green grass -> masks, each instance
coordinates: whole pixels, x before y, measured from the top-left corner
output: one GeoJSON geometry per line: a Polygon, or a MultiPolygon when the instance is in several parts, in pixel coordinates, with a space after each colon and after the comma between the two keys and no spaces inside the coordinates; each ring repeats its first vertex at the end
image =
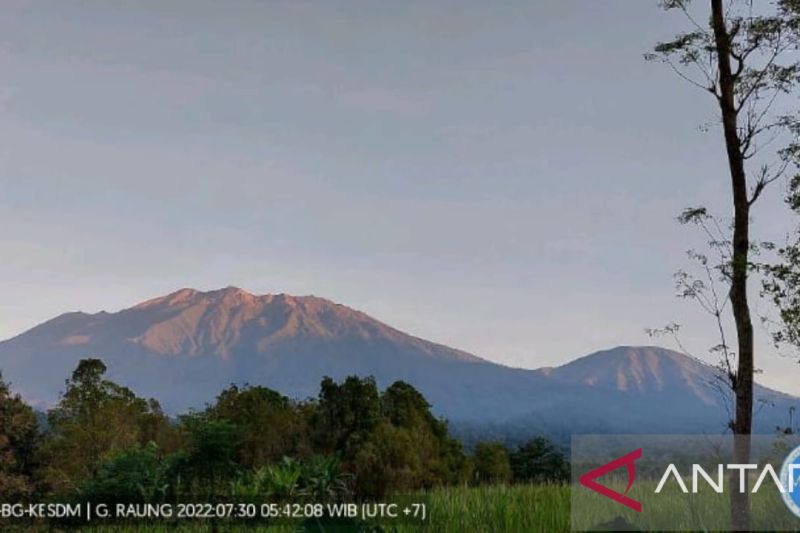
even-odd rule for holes
{"type": "MultiPolygon", "coordinates": [[[[726,531],[730,524],[730,494],[726,492],[719,494],[708,489],[702,490],[697,494],[684,493],[673,483],[666,484],[661,493],[655,493],[656,479],[638,479],[628,495],[642,503],[644,512],[639,513],[610,502],[602,495],[582,489],[574,494],[572,499],[574,523],[579,530],[591,529],[598,524],[607,524],[620,517],[627,523],[642,531],[658,531],[664,529],[688,531],[726,531]]],[[[769,488],[750,495],[751,525],[756,531],[798,531],[798,519],[787,510],[778,491],[769,488]]],[[[624,492],[627,480],[607,483],[609,487],[620,493],[624,492]]],[[[691,481],[684,478],[687,488],[691,488],[691,481]]]]}
{"type": "Polygon", "coordinates": [[[437,490],[428,494],[430,525],[426,527],[399,527],[398,532],[426,531],[457,532],[475,531],[490,532],[526,532],[530,531],[561,532],[570,530],[570,491],[568,486],[527,485],[523,486],[491,486],[474,488],[460,487],[437,490]]]}
{"type": "MultiPolygon", "coordinates": [[[[399,524],[376,531],[401,533],[498,532],[536,532],[557,533],[570,531],[570,490],[569,486],[523,485],[519,486],[455,487],[434,490],[414,497],[427,503],[430,519],[426,525],[399,524]]],[[[221,525],[216,528],[201,523],[186,523],[177,527],[173,525],[157,525],[85,527],[79,530],[85,533],[114,532],[119,533],[148,532],[157,533],[165,532],[196,533],[217,531],[230,533],[259,531],[279,533],[299,531],[370,531],[365,528],[331,529],[306,528],[300,522],[267,527],[221,525]]],[[[671,513],[677,524],[681,522],[680,514],[686,512],[686,501],[677,497],[658,500],[659,513],[671,513]]],[[[598,507],[591,524],[604,523],[607,519],[616,515],[615,508],[605,503],[598,507]]],[[[765,502],[753,499],[754,515],[761,511],[765,502]]],[[[645,505],[657,503],[643,498],[645,505]]],[[[703,501],[702,505],[713,505],[712,501],[703,501]]],[[[724,505],[718,509],[724,514],[724,505]]],[[[645,528],[647,522],[640,522],[645,528]]]]}
{"type": "MultiPolygon", "coordinates": [[[[570,530],[570,487],[562,486],[521,486],[455,487],[438,489],[418,496],[427,503],[430,518],[426,525],[399,524],[390,527],[384,526],[381,531],[403,533],[423,532],[428,533],[458,533],[475,531],[486,532],[566,532],[570,530]]],[[[176,527],[172,525],[157,526],[153,525],[102,527],[84,527],[79,530],[84,533],[114,532],[119,533],[148,532],[157,533],[176,531],[180,533],[196,533],[216,531],[233,533],[262,531],[278,533],[310,530],[299,523],[292,525],[285,524],[268,527],[221,525],[216,530],[209,525],[195,523],[176,527]]],[[[333,531],[330,529],[311,529],[313,531],[333,531]]],[[[351,527],[348,531],[358,531],[351,527]]]]}

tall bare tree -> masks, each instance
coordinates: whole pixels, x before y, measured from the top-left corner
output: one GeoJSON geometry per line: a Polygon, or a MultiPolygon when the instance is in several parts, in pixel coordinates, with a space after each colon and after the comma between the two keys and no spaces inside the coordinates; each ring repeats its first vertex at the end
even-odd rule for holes
{"type": "MultiPolygon", "coordinates": [[[[690,4],[690,0],[663,0],[661,6],[668,10],[680,10],[685,16],[691,28],[666,42],[659,43],[646,58],[665,62],[683,79],[711,95],[717,106],[726,155],[732,202],[731,229],[725,241],[729,250],[719,271],[721,279],[728,285],[727,295],[736,332],[735,350],[729,350],[728,380],[735,400],[732,428],[736,437],[734,450],[736,462],[745,463],[749,461],[753,414],[753,379],[755,368],[753,322],[747,293],[753,267],[750,254],[755,242],[751,234],[751,210],[766,188],[781,177],[797,156],[797,95],[793,94],[800,82],[800,63],[797,56],[800,31],[800,0],[780,0],[770,3],[747,0],[709,0],[708,10],[690,4]]],[[[749,530],[750,521],[748,493],[731,490],[732,529],[738,531],[749,530]]],[[[705,209],[694,209],[688,215],[706,216],[705,209]]]]}

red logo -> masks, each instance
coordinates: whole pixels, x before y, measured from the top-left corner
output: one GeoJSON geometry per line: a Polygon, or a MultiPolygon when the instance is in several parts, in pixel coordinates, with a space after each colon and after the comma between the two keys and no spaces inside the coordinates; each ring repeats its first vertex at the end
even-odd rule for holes
{"type": "Polygon", "coordinates": [[[642,456],[642,449],[640,448],[582,475],[579,479],[580,484],[589,489],[605,496],[617,502],[638,512],[642,512],[642,504],[625,495],[631,487],[635,478],[635,461],[642,456]],[[598,478],[623,466],[627,466],[628,482],[624,495],[594,481],[598,478]]]}

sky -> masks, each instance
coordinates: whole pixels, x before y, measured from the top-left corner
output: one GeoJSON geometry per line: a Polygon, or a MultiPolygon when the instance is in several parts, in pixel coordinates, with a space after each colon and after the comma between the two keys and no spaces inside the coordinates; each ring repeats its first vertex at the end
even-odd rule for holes
{"type": "MultiPolygon", "coordinates": [[[[210,289],[234,285],[255,293],[315,294],[357,308],[397,328],[508,365],[531,368],[560,364],[594,351],[620,345],[653,344],[644,329],[680,322],[683,345],[700,356],[717,341],[714,326],[692,303],[675,298],[672,274],[688,266],[685,249],[703,244],[695,231],[674,221],[684,207],[703,204],[729,215],[728,179],[712,100],[661,65],[643,61],[643,54],[685,26],[681,16],[662,12],[655,1],[575,0],[486,2],[439,0],[433,2],[185,0],[125,2],[5,0],[0,19],[0,338],[8,338],[65,311],[115,311],[183,287],[210,289]]],[[[800,395],[800,368],[792,358],[775,354],[758,323],[760,382],[800,395]]],[[[776,186],[753,213],[758,235],[779,235],[792,227],[776,186]]]]}

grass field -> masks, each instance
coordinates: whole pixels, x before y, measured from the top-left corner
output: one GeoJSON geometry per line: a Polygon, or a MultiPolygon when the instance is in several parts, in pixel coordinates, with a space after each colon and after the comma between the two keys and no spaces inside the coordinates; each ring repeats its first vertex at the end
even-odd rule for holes
{"type": "MultiPolygon", "coordinates": [[[[304,531],[378,531],[402,533],[425,532],[459,533],[464,532],[533,532],[554,533],[570,531],[570,490],[568,486],[529,485],[525,486],[454,487],[433,491],[423,496],[428,505],[430,520],[425,526],[402,524],[374,529],[362,526],[338,527],[319,527],[312,523],[283,524],[272,526],[247,526],[224,524],[213,526],[209,524],[191,523],[178,526],[174,524],[103,527],[84,527],[79,530],[86,533],[96,533],[112,531],[118,533],[177,531],[187,533],[214,532],[248,532],[261,531],[278,533],[304,531]]],[[[607,505],[596,515],[597,523],[604,523],[605,515],[614,510],[607,505]]],[[[674,500],[676,517],[679,509],[686,506],[679,500],[674,500]]],[[[758,509],[759,503],[756,499],[753,507],[758,509]]]]}
{"type": "Polygon", "coordinates": [[[570,489],[566,486],[530,485],[532,486],[494,486],[474,488],[459,487],[430,492],[429,503],[431,520],[429,528],[399,527],[398,532],[408,532],[433,529],[437,531],[450,532],[482,531],[487,532],[523,532],[528,531],[561,532],[570,530],[570,489]]]}
{"type": "MultiPolygon", "coordinates": [[[[492,486],[479,488],[455,487],[433,491],[419,496],[427,502],[431,520],[425,525],[400,524],[373,530],[400,533],[425,532],[461,533],[466,532],[565,532],[570,530],[570,492],[567,486],[492,486]]],[[[278,533],[304,531],[374,531],[367,527],[323,528],[299,522],[266,527],[232,525],[223,523],[216,526],[198,523],[153,525],[109,526],[81,527],[80,531],[84,533],[103,533],[108,532],[123,533],[144,532],[163,533],[175,531],[185,533],[218,532],[270,532],[278,533]]],[[[51,529],[46,531],[61,531],[65,529],[51,529]]]]}

